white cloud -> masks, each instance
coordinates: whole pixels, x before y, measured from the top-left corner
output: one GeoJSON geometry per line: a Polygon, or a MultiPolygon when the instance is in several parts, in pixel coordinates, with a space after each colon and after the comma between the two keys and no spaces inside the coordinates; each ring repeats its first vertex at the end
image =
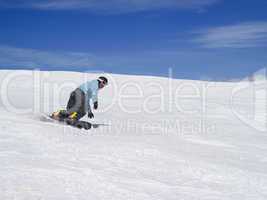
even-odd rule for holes
{"type": "Polygon", "coordinates": [[[204,7],[211,5],[220,1],[221,0],[21,0],[14,2],[7,0],[0,1],[0,6],[13,8],[14,7],[31,8],[45,10],[63,10],[84,9],[88,10],[92,12],[98,12],[107,14],[108,13],[123,13],[143,11],[149,10],[162,9],[201,9],[204,7]]]}
{"type": "Polygon", "coordinates": [[[91,67],[95,65],[96,58],[92,54],[86,53],[61,52],[56,52],[58,51],[51,52],[32,49],[17,48],[13,47],[5,46],[0,46],[0,67],[26,67],[30,68],[47,67],[58,67],[56,68],[65,67],[91,67]]]}
{"type": "Polygon", "coordinates": [[[216,27],[214,28],[210,28],[196,32],[197,37],[192,41],[199,44],[204,47],[209,48],[243,48],[256,47],[267,46],[267,22],[250,22],[248,23],[243,23],[232,25],[216,27]]]}

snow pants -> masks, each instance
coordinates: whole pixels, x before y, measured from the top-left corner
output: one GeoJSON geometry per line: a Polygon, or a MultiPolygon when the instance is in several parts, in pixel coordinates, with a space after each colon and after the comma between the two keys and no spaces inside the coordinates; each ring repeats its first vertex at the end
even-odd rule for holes
{"type": "Polygon", "coordinates": [[[86,113],[86,106],[85,102],[86,100],[84,92],[81,89],[77,88],[77,89],[73,91],[70,95],[70,97],[67,106],[67,113],[72,114],[70,113],[76,112],[77,114],[77,120],[81,119],[86,113]]]}

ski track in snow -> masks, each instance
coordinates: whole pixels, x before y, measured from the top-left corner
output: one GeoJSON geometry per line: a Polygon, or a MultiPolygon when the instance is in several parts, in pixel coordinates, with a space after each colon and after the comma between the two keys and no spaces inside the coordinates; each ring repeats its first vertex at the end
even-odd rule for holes
{"type": "MultiPolygon", "coordinates": [[[[106,112],[96,112],[93,122],[110,124],[90,131],[82,130],[56,123],[42,122],[39,117],[45,113],[42,111],[20,115],[7,109],[2,96],[0,104],[0,200],[58,200],[62,199],[69,200],[75,199],[84,200],[92,199],[107,200],[226,200],[267,200],[267,133],[258,130],[246,124],[233,113],[229,102],[230,94],[236,83],[216,83],[209,88],[205,105],[206,111],[205,115],[199,113],[185,114],[174,109],[170,112],[161,112],[157,114],[149,114],[143,111],[137,114],[130,114],[121,110],[118,101],[106,112]],[[170,126],[167,132],[156,125],[161,123],[162,119],[173,121],[180,120],[192,125],[202,122],[211,127],[210,132],[201,133],[198,129],[191,130],[170,126]],[[137,123],[137,127],[125,128],[130,119],[137,123]],[[156,128],[152,130],[141,128],[147,124],[156,128]]],[[[33,108],[33,84],[25,77],[13,79],[8,88],[8,95],[11,99],[13,105],[24,108],[33,108]]],[[[144,86],[152,80],[161,84],[167,91],[168,79],[151,77],[116,75],[111,75],[119,85],[127,81],[136,81],[144,86]]],[[[75,80],[76,86],[83,81],[81,73],[61,72],[51,72],[49,77],[45,79],[47,83],[62,83],[67,80],[75,80]]],[[[100,108],[109,104],[113,95],[112,84],[99,93],[100,108]]],[[[243,113],[250,113],[250,103],[247,96],[241,97],[235,104],[243,113]]],[[[53,97],[42,96],[40,102],[41,108],[48,106],[50,112],[58,109],[58,105],[48,103],[53,101],[53,97]]],[[[183,99],[182,105],[188,109],[198,109],[203,104],[199,100],[183,99]]],[[[65,106],[69,93],[74,88],[67,88],[60,97],[60,104],[65,106]]],[[[140,99],[126,101],[130,109],[138,109],[141,101],[145,99],[140,99]]],[[[3,85],[5,78],[14,71],[0,71],[0,83],[3,85]]],[[[158,106],[158,99],[154,97],[149,104],[154,108],[158,106]]],[[[187,82],[201,87],[204,82],[187,80],[187,82]]],[[[179,85],[183,80],[174,80],[173,85],[179,85]]],[[[145,91],[145,96],[156,92],[152,90],[145,91]]],[[[33,73],[25,70],[24,75],[33,73]]],[[[169,101],[165,101],[163,105],[168,105],[169,101]]],[[[97,77],[96,73],[88,76],[97,77]]],[[[163,96],[168,99],[168,92],[163,96]]],[[[262,109],[267,108],[262,105],[262,109]]]]}

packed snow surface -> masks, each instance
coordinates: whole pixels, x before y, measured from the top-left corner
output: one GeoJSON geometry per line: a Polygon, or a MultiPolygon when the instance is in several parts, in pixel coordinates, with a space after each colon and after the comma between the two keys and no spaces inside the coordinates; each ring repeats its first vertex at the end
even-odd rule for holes
{"type": "Polygon", "coordinates": [[[213,82],[169,79],[167,78],[105,74],[109,79],[109,85],[99,92],[99,110],[95,111],[95,119],[89,120],[85,116],[84,120],[103,125],[89,131],[82,130],[56,123],[45,122],[41,120],[43,116],[66,106],[70,92],[86,80],[97,78],[99,74],[90,74],[66,72],[13,71],[1,70],[0,75],[1,93],[0,110],[0,200],[90,200],[226,200],[267,200],[267,142],[266,119],[266,83],[262,81],[258,82],[213,82]]]}

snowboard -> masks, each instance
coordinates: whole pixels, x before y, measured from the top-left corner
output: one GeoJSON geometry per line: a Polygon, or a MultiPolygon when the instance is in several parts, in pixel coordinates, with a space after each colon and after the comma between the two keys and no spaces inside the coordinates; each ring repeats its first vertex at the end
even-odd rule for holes
{"type": "Polygon", "coordinates": [[[79,129],[83,129],[88,130],[92,128],[92,124],[88,122],[80,120],[76,121],[74,121],[66,119],[56,119],[49,115],[42,115],[40,118],[41,121],[48,122],[57,122],[61,124],[63,124],[74,127],[79,129]]]}
{"type": "Polygon", "coordinates": [[[53,118],[49,115],[42,115],[40,118],[41,121],[48,122],[57,122],[61,124],[63,124],[74,127],[80,129],[90,130],[92,128],[97,128],[101,126],[109,126],[106,124],[93,124],[85,121],[79,120],[75,123],[71,123],[70,121],[66,120],[58,120],[53,118]]]}

